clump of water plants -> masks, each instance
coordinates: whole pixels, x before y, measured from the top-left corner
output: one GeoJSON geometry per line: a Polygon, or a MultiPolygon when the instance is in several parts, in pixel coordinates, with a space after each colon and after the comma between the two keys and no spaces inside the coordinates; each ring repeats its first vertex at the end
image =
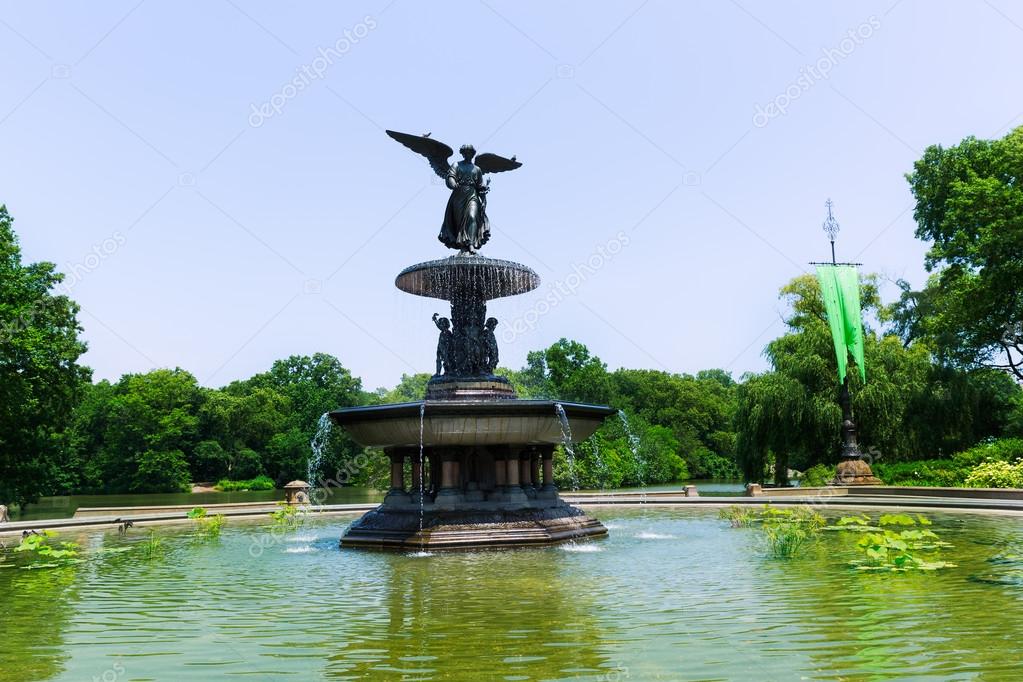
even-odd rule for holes
{"type": "Polygon", "coordinates": [[[218,538],[225,522],[225,517],[221,514],[214,515],[210,516],[205,508],[201,507],[196,507],[188,512],[187,516],[194,521],[198,530],[199,537],[205,540],[210,540],[218,538]]]}
{"type": "Polygon", "coordinates": [[[824,517],[812,509],[804,507],[784,508],[776,508],[768,504],[758,511],[750,508],[736,505],[720,511],[719,517],[728,521],[733,528],[748,528],[760,524],[767,540],[770,555],[776,558],[789,558],[797,555],[805,546],[816,538],[825,524],[824,517]]]}
{"type": "Polygon", "coordinates": [[[277,502],[277,509],[270,513],[272,527],[279,530],[290,531],[295,529],[301,525],[301,517],[299,508],[295,505],[290,504],[286,502],[277,502]]]}
{"type": "Polygon", "coordinates": [[[162,539],[156,535],[155,529],[150,529],[147,539],[140,543],[141,551],[146,558],[151,560],[161,555],[164,549],[162,539]]]}
{"type": "Polygon", "coordinates": [[[768,506],[761,513],[771,555],[776,558],[789,558],[797,555],[806,545],[817,537],[825,524],[824,517],[812,509],[805,507],[778,509],[768,506]]]}
{"type": "Polygon", "coordinates": [[[757,520],[757,515],[756,511],[746,506],[738,505],[734,505],[720,510],[718,516],[720,519],[729,521],[731,527],[736,528],[745,528],[752,527],[757,520]]]}
{"type": "Polygon", "coordinates": [[[931,521],[921,515],[912,516],[908,514],[883,514],[878,520],[876,526],[870,525],[868,517],[842,517],[834,527],[846,530],[856,530],[863,534],[855,545],[863,554],[863,558],[852,560],[852,564],[857,570],[903,572],[914,570],[929,571],[956,566],[939,558],[940,549],[951,546],[930,529],[931,521]]]}
{"type": "Polygon", "coordinates": [[[23,537],[20,544],[14,548],[14,552],[31,552],[34,560],[21,568],[30,569],[54,568],[76,564],[83,561],[78,555],[79,547],[78,543],[63,541],[57,543],[55,531],[46,530],[41,533],[33,532],[23,537]]]}

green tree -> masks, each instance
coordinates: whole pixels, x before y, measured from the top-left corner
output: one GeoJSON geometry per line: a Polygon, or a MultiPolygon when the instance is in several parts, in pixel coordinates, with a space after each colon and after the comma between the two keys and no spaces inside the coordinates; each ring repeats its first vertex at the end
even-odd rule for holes
{"type": "Polygon", "coordinates": [[[931,340],[943,360],[960,367],[990,366],[1009,371],[1023,383],[1023,185],[1023,127],[1018,127],[1000,140],[980,140],[970,137],[947,149],[937,145],[929,147],[907,178],[916,201],[917,238],[932,242],[924,265],[934,273],[922,292],[905,291],[896,312],[905,339],[921,338],[931,340]]]}
{"type": "Polygon", "coordinates": [[[96,420],[103,430],[93,438],[99,448],[95,455],[95,469],[105,491],[162,492],[187,489],[188,465],[184,453],[193,453],[198,442],[199,426],[198,407],[203,395],[194,376],[181,369],[159,369],[147,373],[125,375],[113,386],[100,418],[96,420]],[[177,463],[179,453],[186,468],[184,478],[177,463]]]}
{"type": "Polygon", "coordinates": [[[23,505],[75,483],[69,472],[72,463],[66,427],[90,377],[90,371],[76,363],[87,347],[77,338],[81,330],[76,316],[80,308],[66,296],[53,294],[52,289],[64,279],[51,262],[23,264],[19,245],[6,206],[0,205],[0,501],[23,505]]]}
{"type": "MultiPolygon", "coordinates": [[[[310,356],[294,356],[274,362],[269,371],[255,376],[243,382],[235,382],[224,390],[242,398],[260,389],[269,389],[286,398],[290,407],[288,418],[277,433],[287,433],[293,428],[304,434],[307,445],[311,441],[318,428],[323,413],[339,408],[364,404],[372,397],[362,390],[361,381],[350,373],[336,357],[321,352],[310,356]]],[[[318,472],[312,472],[313,476],[323,476],[328,479],[336,478],[339,471],[349,472],[346,480],[354,484],[365,484],[370,474],[352,463],[363,450],[341,429],[334,428],[330,432],[318,472]]],[[[289,463],[289,473],[294,471],[294,449],[298,439],[290,436],[286,442],[278,438],[274,458],[284,457],[289,463]]]]}

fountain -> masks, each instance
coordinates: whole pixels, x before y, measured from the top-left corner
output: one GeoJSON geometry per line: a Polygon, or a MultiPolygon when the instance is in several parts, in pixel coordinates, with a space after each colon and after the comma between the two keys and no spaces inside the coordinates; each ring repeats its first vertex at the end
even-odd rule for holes
{"type": "Polygon", "coordinates": [[[487,318],[487,302],[538,288],[540,277],[526,265],[481,256],[477,251],[490,236],[483,174],[517,169],[521,163],[492,154],[479,154],[468,144],[460,149],[463,161],[450,165],[451,147],[431,138],[387,131],[390,136],[426,158],[451,191],[439,240],[458,254],[412,266],[399,273],[394,284],[407,293],[449,301],[451,318],[433,316],[439,332],[436,369],[422,401],[338,409],[329,416],[363,446],[383,449],[391,461],[390,489],[381,505],[352,524],[341,540],[342,547],[423,550],[548,544],[607,534],[603,524],[562,500],[552,478],[555,447],[585,440],[615,411],[609,407],[548,400],[519,399],[507,378],[493,374],[497,365],[496,318],[487,318]],[[410,465],[412,479],[407,487],[404,476],[406,460],[410,465]]]}

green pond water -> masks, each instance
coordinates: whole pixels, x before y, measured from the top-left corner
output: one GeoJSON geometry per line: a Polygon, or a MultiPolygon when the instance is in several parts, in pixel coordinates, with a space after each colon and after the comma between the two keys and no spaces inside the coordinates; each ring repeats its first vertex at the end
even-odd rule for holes
{"type": "Polygon", "coordinates": [[[954,545],[945,555],[960,566],[932,573],[870,574],[849,569],[855,537],[829,532],[800,558],[769,559],[758,529],[731,529],[710,510],[596,509],[611,532],[607,539],[548,548],[421,555],[339,550],[337,540],[354,517],[312,517],[300,528],[274,541],[265,522],[230,519],[218,540],[201,541],[190,526],[159,526],[164,553],[147,560],[140,546],[148,531],[74,533],[66,536],[81,543],[87,562],[68,568],[24,570],[25,554],[2,553],[0,575],[0,680],[311,680],[324,679],[565,680],[1021,679],[1023,668],[1023,517],[931,514],[935,530],[954,545]]]}

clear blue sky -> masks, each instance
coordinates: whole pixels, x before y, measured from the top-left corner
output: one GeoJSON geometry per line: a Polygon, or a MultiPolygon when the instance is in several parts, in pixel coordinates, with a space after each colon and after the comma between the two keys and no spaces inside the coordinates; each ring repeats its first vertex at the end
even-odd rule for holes
{"type": "Polygon", "coordinates": [[[436,333],[429,316],[444,304],[403,294],[393,287],[394,275],[408,264],[449,255],[436,239],[447,195],[424,162],[386,137],[383,128],[432,135],[454,147],[466,142],[525,162],[521,170],[494,176],[489,211],[495,233],[484,254],[527,263],[545,280],[538,292],[490,305],[508,333],[517,319],[531,322],[502,348],[502,365],[520,366],[527,352],[566,336],[582,340],[611,367],[651,367],[683,372],[721,366],[735,373],[763,369],[762,346],[782,331],[777,288],[829,251],[820,227],[829,195],[841,225],[838,256],[920,285],[925,246],[913,238],[912,201],[903,176],[928,144],[1002,135],[1023,121],[1019,66],[1023,61],[1023,7],[1010,1],[799,3],[709,0],[702,2],[395,2],[292,4],[220,0],[198,3],[132,0],[106,3],[0,3],[0,199],[14,216],[27,260],[53,260],[67,273],[90,349],[84,359],[101,379],[162,366],[187,368],[213,387],[264,370],[278,357],[322,350],[336,355],[371,388],[394,384],[403,372],[431,371],[436,333]],[[567,278],[602,248],[618,251],[582,277],[567,278]],[[558,280],[569,293],[551,307],[542,303],[558,280]],[[277,106],[270,116],[252,114],[266,102],[277,106]]]}

